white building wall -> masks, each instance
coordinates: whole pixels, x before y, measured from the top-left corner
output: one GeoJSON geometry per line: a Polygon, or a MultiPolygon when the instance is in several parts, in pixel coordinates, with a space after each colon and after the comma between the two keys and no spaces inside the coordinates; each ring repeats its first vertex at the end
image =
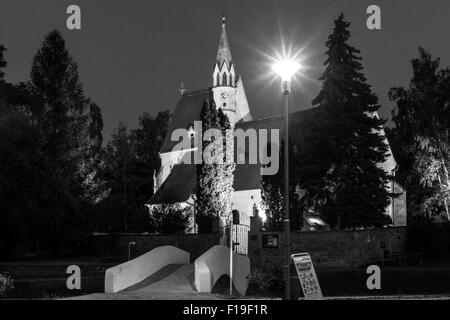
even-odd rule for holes
{"type": "Polygon", "coordinates": [[[261,189],[251,189],[253,190],[234,191],[232,198],[232,210],[239,210],[240,213],[245,213],[248,217],[253,216],[253,208],[255,204],[259,212],[259,215],[265,219],[265,211],[262,206],[261,189]]]}

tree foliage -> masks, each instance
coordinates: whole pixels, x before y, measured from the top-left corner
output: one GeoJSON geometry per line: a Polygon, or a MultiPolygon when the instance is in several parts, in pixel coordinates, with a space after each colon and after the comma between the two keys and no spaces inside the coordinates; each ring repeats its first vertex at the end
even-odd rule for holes
{"type": "MultiPolygon", "coordinates": [[[[314,111],[314,120],[308,133],[306,138],[302,140],[300,152],[294,153],[290,150],[290,188],[291,205],[297,205],[298,200],[305,211],[320,215],[333,227],[345,229],[359,227],[382,226],[388,224],[390,219],[384,214],[389,202],[389,193],[386,188],[389,181],[389,176],[380,165],[386,160],[388,148],[381,133],[384,122],[375,114],[379,107],[377,97],[372,91],[364,74],[359,51],[348,43],[350,37],[349,24],[341,14],[335,22],[334,30],[326,42],[327,51],[324,72],[320,79],[323,83],[321,92],[313,101],[313,105],[317,107],[314,111]],[[302,199],[295,199],[294,192],[299,186],[304,192],[302,199]]],[[[284,209],[280,200],[283,193],[281,187],[283,173],[279,173],[279,177],[263,177],[264,201],[273,207],[275,223],[281,224],[284,209]],[[268,188],[266,180],[273,180],[268,188]]],[[[298,128],[291,128],[290,134],[295,133],[298,128]]]]}
{"type": "MultiPolygon", "coordinates": [[[[285,168],[284,153],[284,140],[282,140],[279,152],[279,171],[274,175],[264,175],[261,179],[261,189],[262,203],[265,207],[267,216],[266,225],[268,229],[279,230],[283,229],[283,223],[285,215],[285,205],[284,182],[284,172],[285,168]]],[[[291,180],[289,185],[292,185],[291,180]]]]}
{"type": "Polygon", "coordinates": [[[145,205],[153,190],[153,175],[160,167],[160,162],[158,154],[168,130],[168,126],[171,116],[168,111],[163,111],[153,117],[145,112],[139,119],[139,128],[130,131],[124,123],[120,123],[114,131],[110,140],[104,149],[104,161],[102,167],[102,177],[107,183],[110,193],[108,197],[101,203],[103,213],[96,222],[96,229],[107,231],[118,231],[141,232],[148,231],[152,228],[150,224],[148,210],[145,205]]]}
{"type": "Polygon", "coordinates": [[[220,108],[218,111],[218,116],[219,126],[222,132],[223,140],[223,162],[218,165],[218,186],[221,204],[220,205],[221,210],[219,216],[223,218],[228,219],[231,212],[231,201],[234,190],[233,186],[234,180],[234,173],[236,166],[234,159],[234,135],[232,130],[231,132],[231,125],[227,116],[220,108]]]}
{"type": "Polygon", "coordinates": [[[149,231],[153,228],[145,203],[152,194],[153,186],[153,173],[160,167],[158,152],[166,135],[171,115],[167,110],[153,117],[145,113],[139,119],[139,128],[130,131],[122,123],[115,131],[110,142],[103,148],[103,122],[101,108],[85,95],[78,72],[78,67],[68,50],[64,39],[58,31],[52,31],[46,37],[33,59],[29,81],[15,84],[7,83],[3,78],[6,62],[4,58],[5,47],[0,47],[0,255],[25,254],[32,252],[56,254],[62,250],[76,248],[85,241],[89,231],[149,231]]]}
{"type": "Polygon", "coordinates": [[[4,53],[6,50],[6,48],[2,45],[0,45],[0,78],[1,80],[4,76],[3,68],[4,69],[6,67],[7,63],[4,57],[4,53]]]}
{"type": "Polygon", "coordinates": [[[313,105],[319,107],[322,122],[318,129],[323,136],[320,140],[324,146],[330,147],[327,153],[326,164],[326,170],[323,174],[323,189],[325,193],[321,200],[321,208],[324,218],[332,225],[340,224],[339,228],[378,226],[382,226],[390,221],[384,213],[389,201],[389,194],[386,188],[389,181],[388,175],[380,165],[386,160],[388,148],[381,133],[385,121],[379,118],[375,113],[379,108],[378,99],[367,82],[361,63],[360,51],[349,44],[350,34],[349,29],[350,23],[346,22],[342,13],[335,22],[333,33],[329,37],[326,43],[327,48],[325,66],[325,71],[320,79],[323,83],[322,89],[317,97],[313,101],[313,105]]]}
{"type": "Polygon", "coordinates": [[[235,165],[233,156],[234,151],[234,147],[227,148],[227,146],[234,146],[234,136],[226,135],[226,130],[232,128],[228,118],[221,109],[217,110],[216,106],[214,101],[205,101],[203,105],[200,117],[202,124],[202,129],[204,134],[209,130],[213,129],[217,130],[218,136],[217,140],[201,137],[202,144],[203,162],[197,166],[197,189],[196,193],[197,219],[199,227],[199,232],[211,232],[212,218],[217,217],[227,219],[231,213],[231,198],[234,190],[233,187],[235,165]],[[231,157],[232,161],[228,161],[231,157]]]}
{"type": "Polygon", "coordinates": [[[419,57],[412,60],[413,76],[408,88],[398,87],[392,88],[389,93],[391,100],[397,103],[397,108],[393,113],[393,120],[396,126],[390,133],[399,146],[398,150],[400,162],[399,174],[408,191],[408,203],[411,212],[428,217],[434,217],[444,215],[449,220],[450,190],[450,183],[448,171],[450,170],[450,72],[448,68],[440,69],[440,59],[433,59],[430,53],[419,47],[419,57]]]}
{"type": "MultiPolygon", "coordinates": [[[[2,164],[0,169],[1,241],[11,250],[23,253],[38,247],[47,252],[57,252],[61,249],[79,245],[87,236],[89,218],[86,214],[103,192],[97,173],[101,140],[102,122],[100,109],[85,96],[79,78],[76,64],[66,48],[64,40],[59,32],[53,30],[46,37],[41,47],[33,59],[30,83],[9,84],[1,80],[0,89],[1,110],[0,115],[0,160],[2,164]]],[[[5,65],[1,54],[1,66],[5,65]]]]}
{"type": "Polygon", "coordinates": [[[161,234],[165,234],[184,233],[187,227],[189,220],[190,213],[189,208],[183,208],[179,205],[164,205],[155,206],[152,211],[150,217],[153,231],[161,234]]]}

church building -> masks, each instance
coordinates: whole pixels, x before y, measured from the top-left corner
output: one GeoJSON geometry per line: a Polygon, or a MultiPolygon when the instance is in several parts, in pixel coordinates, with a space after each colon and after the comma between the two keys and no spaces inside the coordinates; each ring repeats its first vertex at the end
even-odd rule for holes
{"type": "MultiPolygon", "coordinates": [[[[245,93],[244,83],[233,62],[226,30],[226,21],[224,17],[222,21],[219,45],[215,63],[212,73],[211,86],[205,89],[189,91],[180,90],[180,94],[168,132],[160,152],[161,168],[154,176],[154,194],[147,203],[147,207],[151,210],[153,206],[165,204],[179,204],[184,207],[191,207],[192,217],[195,222],[196,164],[185,164],[182,158],[191,156],[195,148],[173,151],[179,141],[171,141],[172,132],[178,129],[186,129],[191,138],[195,136],[194,121],[200,121],[200,115],[204,101],[209,101],[213,99],[217,108],[221,108],[228,117],[232,126],[236,129],[248,130],[253,128],[257,131],[261,129],[278,129],[281,138],[285,135],[285,116],[281,115],[259,120],[254,120],[251,114],[251,109],[245,93]]],[[[265,211],[261,202],[261,164],[237,164],[234,173],[234,191],[232,199],[232,209],[237,209],[241,214],[241,222],[248,223],[248,219],[257,211],[264,219],[265,211]]],[[[315,118],[317,107],[289,114],[290,141],[293,145],[293,153],[298,152],[315,118]]],[[[386,208],[386,212],[392,219],[394,226],[406,226],[406,200],[405,193],[399,185],[393,181],[387,188],[402,195],[391,199],[391,204],[386,208]]],[[[318,217],[307,213],[291,211],[291,215],[300,215],[304,225],[303,230],[315,230],[324,228],[324,222],[318,217]]],[[[395,175],[397,165],[389,147],[389,156],[384,163],[380,164],[389,174],[395,175]]],[[[196,232],[195,223],[189,232],[196,232]]],[[[238,154],[246,151],[237,149],[238,154]]]]}

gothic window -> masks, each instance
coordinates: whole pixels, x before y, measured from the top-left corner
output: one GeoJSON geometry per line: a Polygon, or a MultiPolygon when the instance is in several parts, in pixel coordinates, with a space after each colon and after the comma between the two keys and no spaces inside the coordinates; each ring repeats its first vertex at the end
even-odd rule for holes
{"type": "Polygon", "coordinates": [[[220,84],[220,78],[219,71],[216,75],[216,86],[219,86],[220,84]]]}
{"type": "Polygon", "coordinates": [[[230,74],[230,85],[233,86],[233,74],[230,74]]]}
{"type": "Polygon", "coordinates": [[[223,74],[222,85],[227,85],[227,76],[225,72],[223,74]]]}

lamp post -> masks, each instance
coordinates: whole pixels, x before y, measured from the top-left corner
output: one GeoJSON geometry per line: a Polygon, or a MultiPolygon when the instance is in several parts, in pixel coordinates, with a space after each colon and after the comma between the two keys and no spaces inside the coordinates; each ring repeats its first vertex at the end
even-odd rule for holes
{"type": "Polygon", "coordinates": [[[284,232],[284,272],[285,290],[284,299],[289,301],[290,297],[290,227],[289,204],[289,117],[289,112],[288,97],[291,90],[291,82],[292,76],[302,67],[298,63],[292,60],[287,59],[278,62],[273,66],[273,70],[281,77],[282,83],[282,92],[284,96],[285,120],[285,132],[284,155],[284,164],[285,168],[284,173],[284,185],[285,207],[284,232]]]}
{"type": "Polygon", "coordinates": [[[131,246],[132,246],[136,245],[135,241],[130,241],[128,247],[128,259],[130,262],[131,258],[131,246]]]}

